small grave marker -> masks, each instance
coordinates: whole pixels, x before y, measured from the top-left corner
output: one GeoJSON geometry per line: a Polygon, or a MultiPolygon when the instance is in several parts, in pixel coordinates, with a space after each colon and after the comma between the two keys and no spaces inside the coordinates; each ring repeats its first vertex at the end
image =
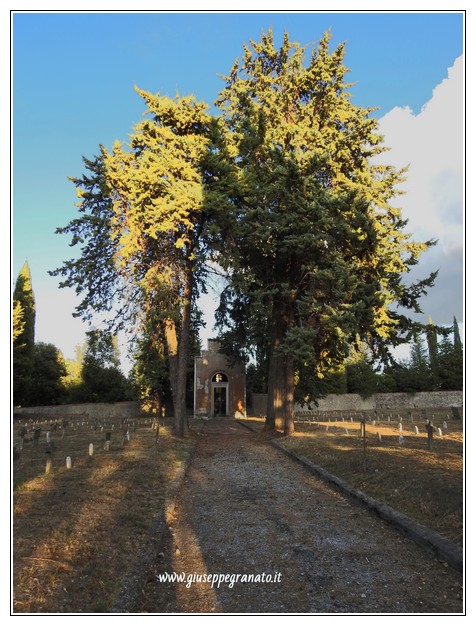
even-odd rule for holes
{"type": "Polygon", "coordinates": [[[34,430],[33,443],[34,446],[38,446],[39,441],[41,434],[41,428],[37,428],[34,430]]]}
{"type": "Polygon", "coordinates": [[[414,426],[414,431],[417,436],[419,434],[419,430],[417,425],[414,426]]]}
{"type": "Polygon", "coordinates": [[[428,419],[426,423],[426,428],[428,435],[428,439],[427,446],[428,444],[428,449],[432,449],[432,444],[434,429],[432,422],[428,419]]]}
{"type": "Polygon", "coordinates": [[[72,465],[72,460],[70,456],[67,456],[66,459],[66,467],[67,469],[71,469],[72,465]]]}
{"type": "Polygon", "coordinates": [[[461,416],[458,407],[451,407],[452,413],[454,419],[461,419],[461,416]]]}
{"type": "Polygon", "coordinates": [[[25,437],[26,436],[28,431],[27,430],[25,426],[23,426],[20,431],[20,449],[23,449],[25,437]]]}
{"type": "Polygon", "coordinates": [[[93,456],[94,452],[94,447],[93,443],[90,443],[89,446],[88,450],[89,456],[93,456]]]}

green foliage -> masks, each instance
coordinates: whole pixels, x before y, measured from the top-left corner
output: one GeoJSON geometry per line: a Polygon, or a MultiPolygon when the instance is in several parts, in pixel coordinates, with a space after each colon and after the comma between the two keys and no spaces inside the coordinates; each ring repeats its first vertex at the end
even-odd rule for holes
{"type": "Polygon", "coordinates": [[[284,357],[293,361],[300,387],[319,394],[319,385],[314,384],[315,375],[323,379],[330,371],[345,362],[355,341],[360,337],[367,342],[376,358],[389,358],[391,347],[406,340],[413,324],[399,311],[406,308],[418,312],[418,299],[432,285],[435,275],[406,287],[401,277],[418,262],[419,255],[434,242],[414,243],[404,229],[406,223],[391,202],[405,173],[388,166],[375,165],[371,158],[385,150],[371,109],[356,108],[351,102],[344,63],[344,44],[330,50],[330,35],[326,33],[316,48],[305,54],[305,49],[285,34],[282,45],[276,49],[271,29],[258,41],[244,47],[243,58],[235,62],[217,101],[228,128],[228,153],[235,158],[231,180],[234,217],[219,259],[230,273],[235,299],[219,321],[233,329],[245,302],[246,310],[237,327],[242,336],[261,338],[274,337],[271,342],[284,357]]]}
{"type": "Polygon", "coordinates": [[[117,338],[106,331],[93,330],[87,333],[86,341],[84,346],[76,346],[76,360],[66,362],[65,374],[63,379],[64,399],[65,403],[88,402],[114,402],[134,399],[133,392],[129,382],[120,369],[119,349],[117,343],[117,338]]]}
{"type": "Polygon", "coordinates": [[[64,387],[63,380],[67,373],[63,356],[59,350],[52,344],[40,342],[35,344],[34,349],[34,354],[33,365],[29,390],[29,404],[34,406],[41,405],[54,405],[62,402],[64,398],[64,387]]]}
{"type": "Polygon", "coordinates": [[[386,369],[385,373],[393,382],[392,391],[413,392],[424,391],[463,390],[463,351],[458,326],[455,319],[452,330],[453,336],[453,341],[448,337],[451,333],[449,329],[437,328],[431,320],[426,330],[426,346],[422,334],[416,333],[411,348],[410,359],[406,362],[400,362],[386,369]],[[438,334],[441,334],[441,341],[438,341],[438,334]]]}
{"type": "Polygon", "coordinates": [[[123,299],[119,296],[124,293],[125,286],[116,270],[115,257],[118,244],[118,237],[113,235],[112,224],[114,215],[110,191],[105,174],[105,149],[101,146],[99,155],[90,160],[83,156],[85,172],[80,178],[69,178],[75,186],[79,200],[76,205],[79,215],[66,226],[56,229],[56,234],[66,234],[71,236],[71,247],[80,246],[80,255],[65,262],[61,267],[49,272],[50,275],[63,277],[59,288],[73,288],[78,296],[83,296],[73,315],[90,322],[94,313],[107,313],[113,316],[116,328],[120,328],[133,316],[134,300],[123,299]]]}
{"type": "MultiPolygon", "coordinates": [[[[109,312],[112,326],[128,325],[138,332],[137,361],[133,377],[142,397],[164,399],[172,388],[179,434],[183,429],[187,382],[191,377],[192,355],[199,349],[194,343],[193,310],[211,260],[222,267],[229,278],[216,315],[226,354],[254,357],[257,367],[250,367],[251,387],[274,393],[279,386],[296,385],[296,400],[310,401],[327,392],[349,388],[363,394],[394,381],[389,371],[379,377],[373,371],[373,363],[389,361],[391,348],[412,338],[416,327],[405,311],[420,312],[419,300],[433,284],[436,273],[411,285],[403,279],[432,242],[414,242],[405,230],[406,224],[394,202],[406,171],[376,164],[374,157],[386,150],[371,109],[353,106],[344,60],[345,44],[331,48],[330,33],[325,33],[316,48],[309,50],[285,35],[277,48],[271,30],[244,47],[242,58],[235,62],[216,101],[219,114],[212,118],[207,106],[191,96],[170,98],[136,89],[146,106],[145,116],[134,128],[127,146],[118,142],[91,161],[84,158],[87,173],[73,181],[78,192],[80,216],[58,232],[72,235],[72,246],[80,245],[80,255],[52,273],[84,297],[76,313],[89,320],[95,311],[109,312]],[[346,363],[359,341],[367,346],[369,357],[363,362],[346,363]]],[[[91,386],[109,366],[85,356],[83,369],[91,386]]],[[[289,407],[292,389],[279,393],[289,407]]]]}
{"type": "Polygon", "coordinates": [[[30,384],[34,360],[35,318],[35,300],[33,292],[30,269],[26,261],[21,269],[16,281],[13,296],[13,399],[15,405],[24,404],[28,402],[30,384]]]}
{"type": "Polygon", "coordinates": [[[356,393],[365,398],[374,394],[377,390],[377,377],[371,364],[364,361],[363,362],[350,365],[348,365],[346,369],[347,381],[347,393],[356,393]]]}

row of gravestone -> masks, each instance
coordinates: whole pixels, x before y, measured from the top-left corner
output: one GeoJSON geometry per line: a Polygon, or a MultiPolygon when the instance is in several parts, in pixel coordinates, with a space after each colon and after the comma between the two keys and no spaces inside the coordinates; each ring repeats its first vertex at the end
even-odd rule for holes
{"type": "MultiPolygon", "coordinates": [[[[23,443],[30,441],[30,435],[34,443],[39,437],[38,431],[42,431],[45,425],[50,427],[45,432],[52,432],[61,431],[63,439],[66,431],[73,432],[86,426],[90,430],[96,432],[104,432],[108,430],[115,430],[117,424],[105,421],[103,422],[97,419],[92,423],[88,420],[76,421],[76,425],[67,418],[60,420],[29,420],[20,424],[20,428],[18,434],[23,443]]],[[[129,430],[136,431],[137,425],[137,420],[124,419],[120,425],[127,426],[129,430]]],[[[146,423],[151,424],[154,420],[148,419],[146,423]]]]}
{"type": "MultiPolygon", "coordinates": [[[[39,445],[42,432],[42,428],[38,427],[35,422],[30,432],[24,424],[20,429],[19,434],[20,440],[18,444],[13,445],[13,461],[20,459],[20,453],[24,448],[25,443],[31,441],[33,447],[38,447],[39,445]],[[31,439],[26,436],[31,432],[32,436],[31,439]]],[[[55,447],[52,435],[53,429],[45,431],[45,440],[46,446],[45,451],[47,455],[46,468],[47,473],[51,472],[52,462],[52,457],[55,447]]],[[[126,445],[135,434],[137,423],[134,421],[132,430],[127,424],[124,428],[124,422],[130,422],[130,420],[123,420],[122,441],[122,448],[126,445]]],[[[115,424],[111,424],[111,430],[105,430],[104,450],[109,451],[112,444],[112,433],[115,428],[115,424]]],[[[67,425],[69,425],[67,421],[63,420],[61,437],[63,440],[67,425]]],[[[89,453],[91,457],[95,448],[92,442],[89,446],[89,453]]],[[[66,457],[66,467],[71,467],[71,456],[66,457]]],[[[153,419],[148,422],[153,425],[153,419]]],[[[99,428],[103,432],[104,426],[99,428]]]]}
{"type": "MultiPolygon", "coordinates": [[[[434,426],[428,419],[427,421],[426,428],[427,432],[428,448],[431,449],[432,447],[432,441],[434,434],[434,426]]],[[[402,424],[400,421],[399,426],[399,433],[397,440],[398,443],[401,447],[404,443],[404,438],[402,432],[402,424]]],[[[379,443],[383,442],[381,433],[377,431],[376,433],[379,443]]],[[[437,428],[437,435],[441,437],[443,436],[443,432],[442,428],[437,428]]],[[[414,432],[415,435],[419,435],[419,429],[415,424],[413,433],[414,432]]],[[[335,424],[333,427],[333,433],[338,433],[340,432],[337,426],[335,424]]],[[[349,429],[345,427],[342,430],[343,434],[349,435],[349,429]]],[[[328,423],[325,427],[325,432],[329,432],[329,426],[328,423]]],[[[361,430],[357,430],[357,435],[361,437],[361,430]]],[[[443,423],[443,428],[447,428],[446,422],[443,423]]],[[[375,426],[375,420],[371,424],[375,426]]],[[[321,425],[317,422],[318,427],[321,425]]]]}
{"type": "MultiPolygon", "coordinates": [[[[320,421],[336,422],[339,418],[342,421],[352,421],[355,419],[361,419],[365,418],[370,421],[371,416],[364,413],[351,415],[345,415],[342,411],[337,417],[335,414],[331,415],[324,412],[314,412],[310,413],[305,411],[301,412],[297,411],[295,414],[295,421],[313,422],[320,421]]],[[[396,417],[392,414],[387,416],[385,414],[379,415],[376,410],[372,414],[374,420],[379,421],[387,420],[389,423],[393,420],[402,421],[403,419],[398,413],[396,417]]],[[[451,417],[456,420],[461,420],[461,415],[458,407],[451,407],[451,417]]],[[[423,409],[416,412],[421,420],[428,420],[428,409],[423,409]]],[[[415,411],[413,413],[409,410],[407,417],[408,422],[412,422],[419,417],[414,415],[415,411]]],[[[446,420],[450,421],[450,414],[446,413],[446,420]]],[[[431,418],[434,420],[434,413],[431,418]]]]}

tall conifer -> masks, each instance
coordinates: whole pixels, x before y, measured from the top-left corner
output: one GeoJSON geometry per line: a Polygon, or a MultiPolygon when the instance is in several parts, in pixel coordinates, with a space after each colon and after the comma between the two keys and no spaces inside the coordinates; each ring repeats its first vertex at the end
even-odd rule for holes
{"type": "Polygon", "coordinates": [[[35,333],[35,301],[29,265],[25,260],[16,281],[13,296],[14,327],[13,332],[13,396],[15,405],[27,403],[34,357],[35,333]]]}
{"type": "Polygon", "coordinates": [[[228,238],[224,256],[238,292],[244,290],[251,307],[266,305],[268,312],[261,325],[269,336],[268,415],[267,428],[274,429],[277,416],[284,420],[285,433],[290,434],[293,428],[293,394],[295,382],[310,369],[317,376],[343,362],[353,343],[364,339],[379,356],[387,356],[389,346],[407,339],[412,323],[395,306],[418,310],[418,299],[433,282],[435,275],[406,287],[401,276],[417,263],[420,254],[433,242],[415,243],[404,230],[406,223],[391,202],[404,173],[390,166],[376,165],[371,158],[385,150],[371,110],[352,105],[342,43],[331,52],[329,32],[324,34],[317,48],[309,51],[284,35],[282,46],[276,49],[272,30],[244,47],[243,59],[235,61],[217,102],[225,118],[230,135],[230,154],[236,155],[236,174],[242,192],[234,197],[234,232],[228,238]]]}

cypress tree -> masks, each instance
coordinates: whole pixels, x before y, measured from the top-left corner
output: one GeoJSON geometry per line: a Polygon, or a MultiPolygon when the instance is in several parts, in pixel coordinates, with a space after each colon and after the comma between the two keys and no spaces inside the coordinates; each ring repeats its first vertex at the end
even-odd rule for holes
{"type": "Polygon", "coordinates": [[[432,242],[413,242],[399,211],[391,202],[405,173],[389,166],[376,165],[371,158],[385,150],[371,110],[352,105],[343,60],[346,46],[340,44],[331,52],[329,32],[324,34],[317,48],[309,52],[285,33],[281,47],[275,48],[272,30],[244,47],[243,57],[233,65],[217,102],[228,125],[230,154],[235,156],[236,178],[240,183],[240,193],[230,193],[235,213],[234,227],[221,254],[240,299],[248,301],[251,312],[263,315],[261,325],[269,339],[267,428],[272,429],[283,419],[286,435],[293,432],[292,398],[296,381],[310,374],[318,378],[342,364],[359,338],[370,346],[375,356],[388,357],[390,346],[406,340],[413,323],[394,309],[419,311],[418,299],[433,283],[436,274],[406,287],[401,278],[418,260],[420,255],[432,242]]]}
{"type": "Polygon", "coordinates": [[[29,264],[25,261],[16,280],[13,297],[13,319],[14,323],[13,334],[13,397],[15,405],[28,403],[29,390],[34,357],[35,333],[35,301],[29,264]]]}

